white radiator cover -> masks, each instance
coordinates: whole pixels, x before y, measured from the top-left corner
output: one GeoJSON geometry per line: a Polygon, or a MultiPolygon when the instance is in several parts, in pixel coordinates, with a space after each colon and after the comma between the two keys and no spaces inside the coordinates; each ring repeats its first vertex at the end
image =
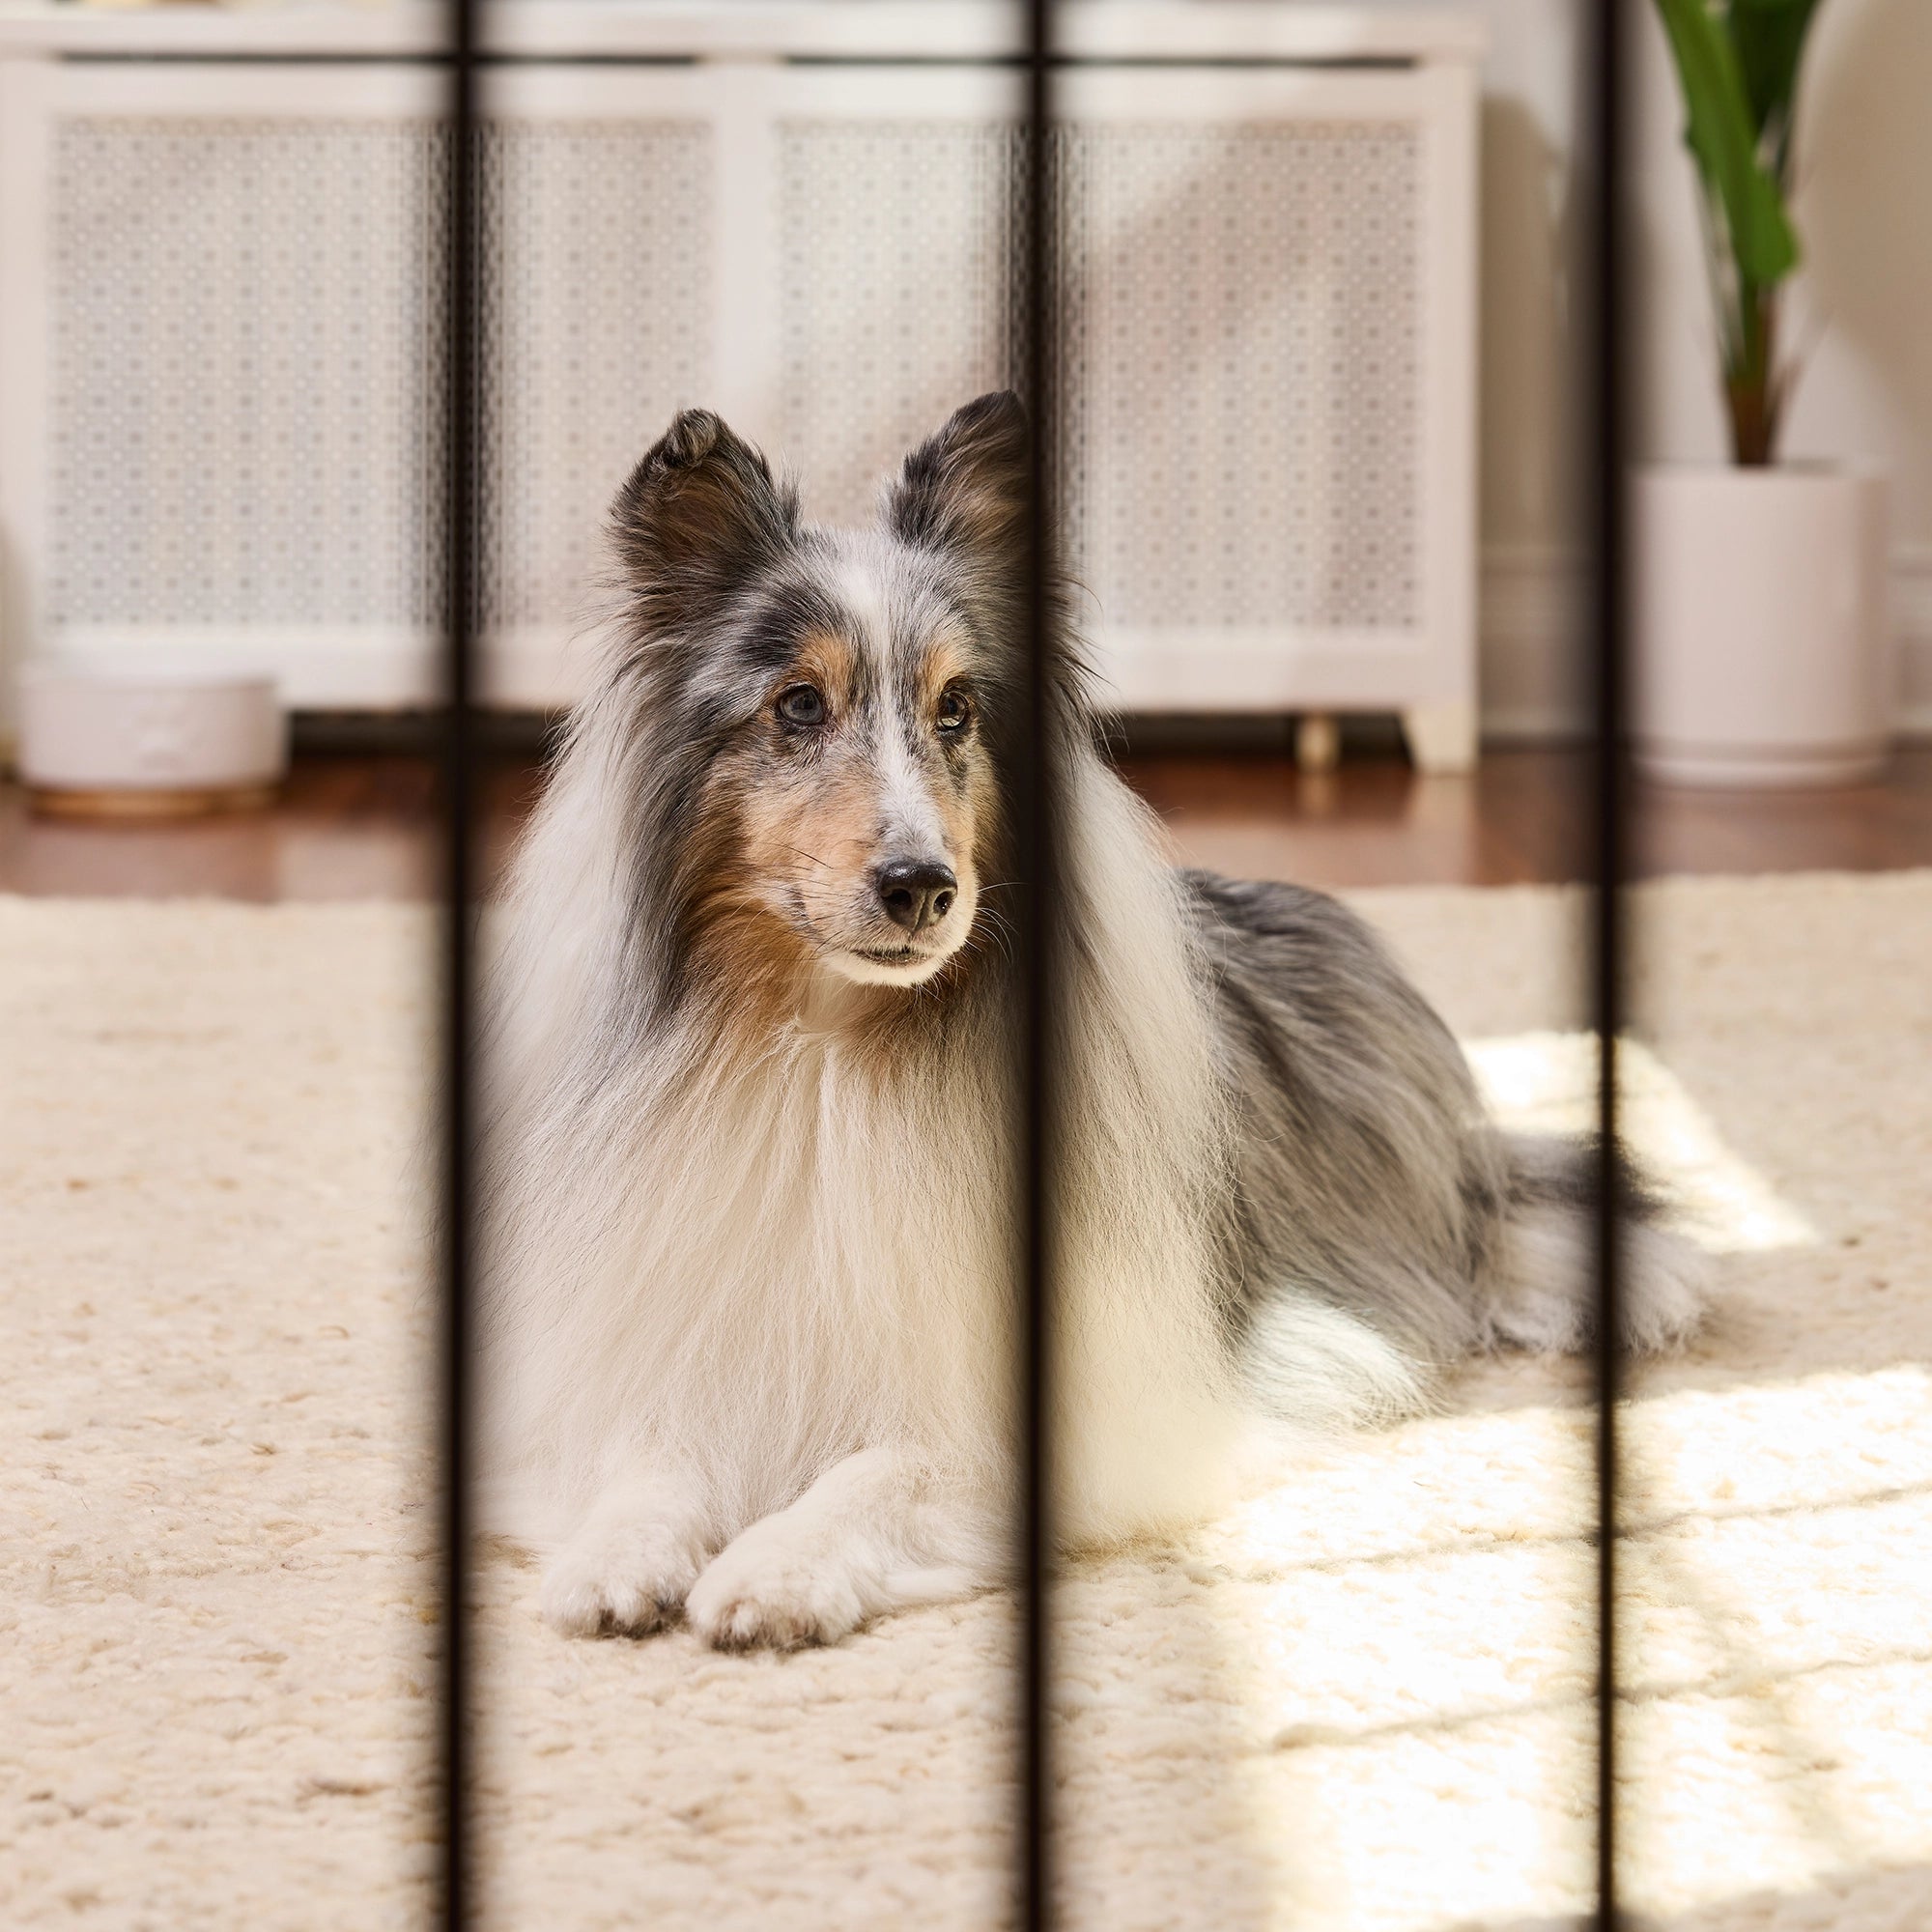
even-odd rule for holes
{"type": "MultiPolygon", "coordinates": [[[[296,704],[405,706],[433,696],[439,582],[443,271],[438,75],[401,63],[96,63],[65,49],[0,56],[10,185],[0,209],[0,403],[9,428],[0,471],[14,642],[34,653],[142,652],[275,670],[296,704]]],[[[1158,69],[1090,60],[1066,71],[1060,139],[1064,514],[1102,668],[1125,708],[1473,708],[1473,63],[1427,43],[1410,59],[1158,69]]],[[[814,515],[860,519],[895,458],[969,395],[1011,380],[1016,80],[998,66],[798,63],[760,58],[583,67],[537,58],[491,71],[485,192],[490,278],[484,577],[488,686],[506,704],[567,700],[582,677],[569,644],[600,572],[600,519],[620,479],[678,406],[713,405],[799,471],[814,515]]]]}

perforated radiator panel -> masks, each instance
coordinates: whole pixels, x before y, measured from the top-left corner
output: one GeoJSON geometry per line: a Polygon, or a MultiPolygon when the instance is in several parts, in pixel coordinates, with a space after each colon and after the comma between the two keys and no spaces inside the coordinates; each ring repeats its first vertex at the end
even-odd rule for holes
{"type": "Polygon", "coordinates": [[[1009,127],[952,122],[915,124],[792,120],[780,128],[781,440],[812,514],[837,523],[869,519],[880,480],[914,443],[932,432],[959,403],[1013,380],[1010,276],[1013,231],[1009,204],[1017,180],[1018,136],[1009,127]]]}
{"type": "Polygon", "coordinates": [[[1422,555],[1420,161],[1417,131],[1394,125],[1109,126],[1069,128],[1066,156],[1065,497],[1073,553],[1109,623],[1135,626],[1406,629],[1420,620],[1422,555]]]}
{"type": "MultiPolygon", "coordinates": [[[[1419,622],[1422,588],[1422,290],[1419,133],[1396,123],[1182,126],[1165,123],[1071,125],[1054,156],[1062,217],[1064,498],[1074,563],[1107,624],[1147,628],[1280,627],[1402,629],[1419,622]]],[[[792,121],[782,127],[784,441],[819,512],[846,519],[867,514],[878,475],[962,399],[1013,378],[1009,206],[1016,183],[1017,144],[1009,129],[952,123],[792,121]]]]}
{"type": "Polygon", "coordinates": [[[617,486],[679,408],[710,402],[714,228],[711,130],[705,124],[508,122],[489,130],[485,147],[486,231],[492,244],[484,469],[488,505],[484,580],[489,621],[533,628],[570,623],[604,568],[603,522],[617,486]]]}
{"type": "Polygon", "coordinates": [[[430,507],[440,500],[441,455],[425,429],[440,370],[444,251],[431,213],[440,149],[427,126],[115,119],[63,121],[54,143],[48,618],[57,624],[428,624],[436,621],[440,558],[430,507]]]}
{"type": "MultiPolygon", "coordinates": [[[[440,619],[443,457],[438,425],[444,372],[443,138],[430,123],[193,120],[66,120],[55,134],[47,614],[51,625],[331,626],[433,627],[440,619]]],[[[678,406],[704,400],[709,384],[713,228],[711,133],[705,123],[506,123],[486,129],[483,156],[491,390],[484,404],[486,622],[559,626],[571,620],[597,567],[603,516],[615,485],[678,406]]]]}

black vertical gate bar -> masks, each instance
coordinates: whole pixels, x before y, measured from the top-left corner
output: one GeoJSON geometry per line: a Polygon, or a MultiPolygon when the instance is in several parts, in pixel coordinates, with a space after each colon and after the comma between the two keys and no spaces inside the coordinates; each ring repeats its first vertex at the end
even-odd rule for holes
{"type": "Polygon", "coordinates": [[[1053,1151],[1051,926],[1055,871],[1049,565],[1052,451],[1055,437],[1053,257],[1050,65],[1053,0],[1026,0],[1026,106],[1022,144],[1021,209],[1022,391],[1030,424],[1027,534],[1028,697],[1018,819],[1023,904],[1019,926],[1025,965],[1021,1427],[1022,1640],[1020,1719],[1022,1770],[1018,1917],[1023,1932],[1045,1932],[1052,1919],[1052,1818],[1047,1714],[1051,1553],[1051,1288],[1052,1237],[1048,1166],[1053,1151]]]}
{"type": "Polygon", "coordinates": [[[1585,44],[1596,167],[1590,239],[1594,309],[1588,407],[1591,517],[1594,559],[1595,780],[1594,1018],[1599,1040],[1596,1335],[1598,1594],[1597,1765],[1598,1854],[1597,1888],[1599,1932],[1614,1932],[1617,1925],[1617,1581],[1618,1404],[1622,1380],[1617,1047],[1622,1020],[1629,792],[1624,763],[1626,598],[1625,441],[1628,405],[1621,205],[1625,133],[1624,11],[1617,0],[1592,0],[1585,44]]]}
{"type": "Polygon", "coordinates": [[[472,1005],[473,810],[475,802],[474,635],[476,620],[477,375],[476,0],[451,0],[446,196],[447,328],[443,419],[446,492],[445,667],[441,772],[445,863],[442,1072],[443,1107],[441,1469],[444,1500],[440,1790],[442,1808],[441,1918],[452,1932],[469,1924],[472,1902],[468,1800],[470,1765],[468,1631],[469,1294],[472,1263],[473,1116],[470,1054],[472,1005]]]}

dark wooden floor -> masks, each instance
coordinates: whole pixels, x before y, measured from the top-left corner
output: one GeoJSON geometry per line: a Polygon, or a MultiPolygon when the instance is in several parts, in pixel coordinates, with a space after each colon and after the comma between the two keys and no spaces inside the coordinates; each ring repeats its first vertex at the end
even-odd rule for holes
{"type": "MultiPolygon", "coordinates": [[[[1165,817],[1180,857],[1239,875],[1285,877],[1327,887],[1422,882],[1486,884],[1570,880],[1585,876],[1585,760],[1575,751],[1545,749],[1491,752],[1472,778],[1422,778],[1394,756],[1351,758],[1330,776],[1300,775],[1284,756],[1257,753],[1142,753],[1126,759],[1127,776],[1165,817]]],[[[17,788],[0,785],[0,892],[46,895],[213,895],[251,900],[431,897],[438,884],[433,771],[425,759],[400,754],[309,754],[298,759],[282,802],[269,812],[179,824],[124,826],[66,822],[31,816],[17,788]]],[[[1870,870],[1932,865],[1932,746],[1900,753],[1884,783],[1833,792],[1736,794],[1643,789],[1637,822],[1638,869],[1648,874],[1749,872],[1819,868],[1870,870]]],[[[487,783],[486,855],[494,867],[526,810],[539,776],[526,758],[500,760],[487,783]]]]}

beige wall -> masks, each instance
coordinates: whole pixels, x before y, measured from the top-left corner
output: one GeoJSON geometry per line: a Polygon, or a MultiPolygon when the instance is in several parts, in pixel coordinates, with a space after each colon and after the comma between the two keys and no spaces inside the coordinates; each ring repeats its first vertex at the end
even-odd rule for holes
{"type": "MultiPolygon", "coordinates": [[[[1808,258],[1792,305],[1793,334],[1807,350],[1788,426],[1789,456],[1881,463],[1896,478],[1896,612],[1904,644],[1909,723],[1932,730],[1932,0],[1825,0],[1810,50],[1801,122],[1801,217],[1808,258]]],[[[1575,260],[1577,28],[1576,0],[1476,0],[1491,31],[1483,122],[1481,498],[1486,707],[1492,729],[1535,731],[1576,722],[1572,609],[1577,534],[1572,426],[1577,346],[1571,325],[1571,264],[1575,260]]],[[[1647,298],[1638,434],[1645,457],[1711,461],[1724,454],[1710,311],[1674,78],[1650,8],[1638,7],[1635,242],[1647,298]]]]}

